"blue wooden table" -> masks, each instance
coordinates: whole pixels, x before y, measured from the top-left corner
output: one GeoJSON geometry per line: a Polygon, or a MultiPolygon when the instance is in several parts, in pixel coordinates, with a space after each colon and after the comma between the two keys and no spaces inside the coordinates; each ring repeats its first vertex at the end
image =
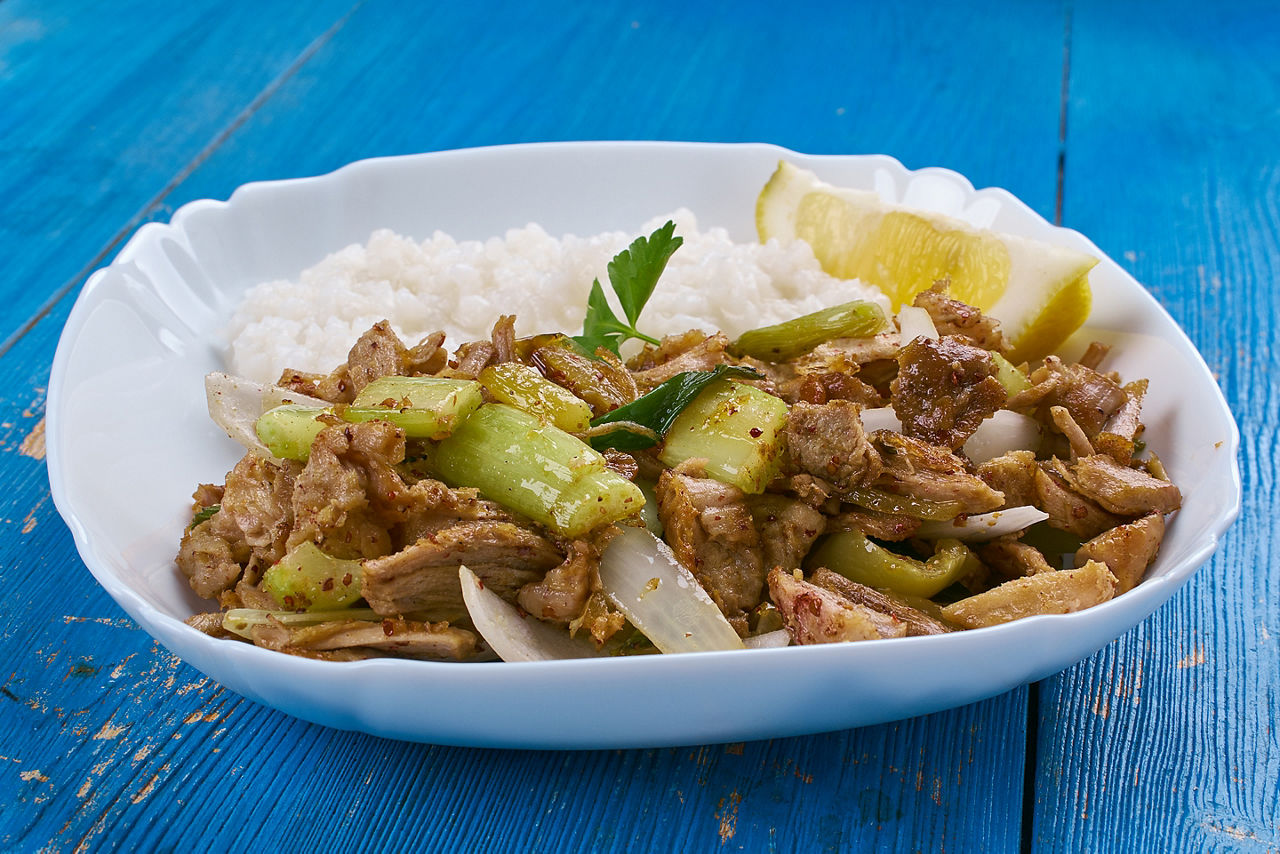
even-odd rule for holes
{"type": "Polygon", "coordinates": [[[0,540],[0,850],[497,850],[1274,851],[1280,848],[1280,576],[1274,551],[1280,508],[1275,467],[1280,398],[1275,358],[1280,226],[1280,16],[1274,3],[1039,3],[603,2],[398,4],[385,0],[287,2],[4,0],[0,3],[0,540]],[[398,743],[306,724],[222,690],[150,640],[90,578],[50,500],[42,442],[45,390],[56,341],[81,284],[138,226],[198,197],[224,198],[244,181],[319,174],[361,157],[562,138],[769,141],[809,153],[891,153],[911,168],[938,164],[1015,193],[1046,217],[1083,231],[1145,284],[1191,336],[1218,377],[1242,428],[1245,509],[1220,551],[1164,609],[1094,656],[1053,678],[971,706],[893,724],[802,738],[690,748],[569,753],[474,750],[398,743]]]}

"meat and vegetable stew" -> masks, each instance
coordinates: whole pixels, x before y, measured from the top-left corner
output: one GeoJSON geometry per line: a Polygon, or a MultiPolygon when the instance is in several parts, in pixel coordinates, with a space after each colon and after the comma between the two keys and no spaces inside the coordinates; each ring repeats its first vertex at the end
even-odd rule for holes
{"type": "Polygon", "coordinates": [[[1095,344],[1074,364],[1052,355],[1034,364],[1011,364],[998,321],[950,297],[945,279],[890,318],[871,302],[848,303],[733,338],[699,331],[652,339],[637,328],[645,301],[680,242],[670,223],[615,257],[609,280],[625,316],[615,315],[598,280],[592,288],[583,334],[516,335],[517,317],[498,317],[489,338],[448,349],[442,333],[408,345],[381,321],[355,342],[345,363],[326,375],[286,370],[273,387],[214,374],[208,383],[212,416],[248,449],[221,485],[199,485],[176,562],[195,592],[221,609],[189,620],[202,631],[297,655],[338,661],[388,656],[441,660],[525,660],[855,641],[937,634],[1092,607],[1134,587],[1157,554],[1167,516],[1182,500],[1156,456],[1144,450],[1141,410],[1148,383],[1107,371],[1107,347],[1095,344]]]}

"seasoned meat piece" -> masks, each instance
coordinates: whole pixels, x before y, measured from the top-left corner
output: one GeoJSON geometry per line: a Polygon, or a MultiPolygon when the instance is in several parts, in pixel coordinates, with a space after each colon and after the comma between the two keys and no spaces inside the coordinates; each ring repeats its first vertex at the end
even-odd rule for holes
{"type": "Polygon", "coordinates": [[[582,615],[593,588],[593,579],[598,570],[601,551],[587,541],[577,540],[570,543],[568,555],[562,564],[549,570],[542,579],[530,582],[520,588],[517,599],[520,606],[529,614],[544,620],[566,624],[582,615]]]}
{"type": "Polygon", "coordinates": [[[1083,457],[1092,455],[1094,451],[1092,444],[1066,408],[1061,406],[1051,406],[1050,415],[1054,424],[1058,429],[1068,440],[1073,457],[1083,457]]]}
{"type": "Polygon", "coordinates": [[[595,417],[635,400],[638,395],[636,383],[624,365],[614,356],[601,348],[596,354],[601,358],[591,359],[560,346],[550,345],[536,348],[530,356],[533,365],[549,380],[565,388],[589,404],[595,417]]]}
{"type": "Polygon", "coordinates": [[[998,320],[983,315],[979,309],[950,298],[946,295],[950,285],[950,279],[941,279],[933,287],[916,295],[912,305],[926,310],[940,336],[955,336],[968,343],[986,350],[1004,353],[1009,349],[1004,339],[998,320]]]}
{"type": "Polygon", "coordinates": [[[876,407],[883,405],[883,399],[875,387],[858,377],[861,366],[846,350],[826,343],[780,367],[791,366],[790,375],[777,385],[779,396],[791,404],[801,401],[820,404],[833,400],[849,400],[865,406],[876,407]]]}
{"type": "Polygon", "coordinates": [[[977,476],[994,489],[1003,493],[1005,497],[1003,507],[1027,506],[1035,504],[1038,496],[1035,483],[1036,472],[1038,468],[1034,452],[1017,449],[978,465],[976,471],[977,476]]]}
{"type": "Polygon", "coordinates": [[[1140,420],[1141,408],[1148,386],[1146,378],[1126,384],[1123,389],[1127,399],[1107,422],[1095,438],[1094,445],[1099,452],[1108,454],[1121,465],[1127,466],[1131,463],[1135,447],[1135,441],[1143,428],[1140,420]]]}
{"type": "Polygon", "coordinates": [[[332,556],[342,558],[362,558],[386,555],[393,550],[390,528],[407,517],[406,485],[392,467],[404,459],[404,433],[387,422],[371,421],[363,424],[337,423],[322,430],[313,443],[308,461],[296,480],[292,498],[294,528],[287,541],[288,549],[307,541],[314,542],[332,556]]]}
{"type": "Polygon", "coordinates": [[[415,542],[425,536],[462,521],[516,521],[511,513],[494,502],[481,499],[476,489],[466,487],[453,489],[434,479],[425,479],[413,483],[403,494],[404,519],[393,530],[393,540],[396,548],[402,548],[415,542]]]}
{"type": "Polygon", "coordinates": [[[283,558],[293,522],[292,495],[299,466],[293,462],[267,460],[252,454],[246,454],[228,474],[218,516],[223,517],[215,527],[231,521],[238,528],[259,565],[268,566],[283,558]]]}
{"type": "Polygon", "coordinates": [[[799,568],[805,556],[818,536],[824,532],[826,519],[819,511],[802,502],[778,495],[766,494],[750,497],[749,502],[750,511],[759,534],[764,556],[764,565],[768,568],[780,567],[785,570],[799,568]]]}
{"type": "Polygon", "coordinates": [[[854,489],[876,479],[881,469],[879,457],[864,433],[857,404],[841,400],[820,405],[798,402],[790,409],[784,433],[791,464],[796,470],[827,480],[840,492],[854,489]]]}
{"type": "Polygon", "coordinates": [[[346,367],[348,380],[355,395],[373,380],[386,376],[404,375],[408,373],[408,358],[409,352],[385,319],[377,323],[362,335],[350,350],[346,367]]]}
{"type": "Polygon", "coordinates": [[[1012,407],[1021,406],[1031,401],[1038,392],[1039,387],[1044,386],[1044,392],[1039,399],[1043,422],[1052,406],[1064,406],[1091,441],[1106,422],[1127,400],[1127,396],[1117,383],[1108,376],[1079,364],[1065,365],[1056,355],[1045,358],[1044,366],[1031,374],[1033,387],[1017,396],[1008,404],[1012,407]]]}
{"type": "Polygon", "coordinates": [[[1158,513],[1153,513],[1134,522],[1117,526],[1084,543],[1075,555],[1075,562],[1078,567],[1090,561],[1102,561],[1109,567],[1118,580],[1118,593],[1124,593],[1136,586],[1140,581],[1147,567],[1154,561],[1163,537],[1165,526],[1163,516],[1158,513]]]}
{"type": "Polygon", "coordinates": [[[254,627],[253,636],[255,644],[286,653],[324,652],[348,649],[371,650],[383,655],[420,659],[461,661],[472,656],[476,649],[476,637],[472,632],[450,626],[446,623],[430,623],[400,619],[386,619],[378,622],[342,620],[301,627],[289,627],[279,624],[254,627]]]}
{"type": "Polygon", "coordinates": [[[458,620],[466,616],[458,573],[459,566],[465,564],[491,589],[508,601],[514,601],[519,588],[542,577],[545,572],[563,562],[563,555],[550,541],[533,531],[508,522],[477,522],[459,523],[429,535],[399,552],[365,562],[361,586],[362,595],[376,613],[387,616],[420,612],[430,614],[433,619],[458,620]]]}
{"type": "Polygon", "coordinates": [[[639,470],[639,464],[636,458],[628,453],[610,448],[601,452],[605,459],[607,468],[629,480],[634,480],[639,470]]]}
{"type": "Polygon", "coordinates": [[[1032,504],[1050,515],[1046,523],[1055,528],[1066,531],[1082,539],[1090,538],[1120,523],[1122,519],[1104,510],[1091,500],[1072,490],[1061,474],[1050,469],[1051,464],[1037,466],[1035,474],[1036,499],[1032,504]]]}
{"type": "Polygon", "coordinates": [[[240,636],[223,628],[224,614],[221,610],[217,612],[197,613],[187,618],[184,622],[201,633],[219,639],[242,640],[240,636]]]}
{"type": "Polygon", "coordinates": [[[887,615],[905,624],[907,636],[919,636],[941,634],[953,631],[950,627],[919,610],[886,593],[850,580],[839,574],[820,567],[812,575],[811,582],[815,585],[837,594],[854,604],[861,605],[887,615]]]}
{"type": "Polygon", "coordinates": [[[276,385],[304,395],[321,399],[333,403],[349,404],[353,401],[356,393],[348,378],[347,368],[344,364],[329,374],[317,374],[288,369],[283,371],[276,385]]]}
{"type": "Polygon", "coordinates": [[[921,520],[914,517],[883,512],[851,505],[845,505],[838,514],[827,517],[825,533],[830,533],[846,531],[857,531],[871,537],[892,542],[903,541],[913,536],[921,525],[921,520]]]}
{"type": "Polygon", "coordinates": [[[500,364],[518,360],[518,355],[516,349],[514,329],[515,315],[502,315],[492,328],[491,341],[494,347],[493,364],[500,364]]]}
{"type": "MultiPolygon", "coordinates": [[[[710,336],[703,335],[701,341],[679,353],[668,353],[666,358],[645,370],[633,371],[632,375],[640,392],[644,393],[680,373],[687,371],[710,371],[717,365],[731,361],[726,351],[729,344],[728,338],[721,332],[710,336]]],[[[664,352],[661,346],[654,355],[664,352]]],[[[665,347],[667,339],[663,339],[665,347]]]]}
{"type": "Polygon", "coordinates": [[[905,636],[909,630],[905,621],[850,600],[836,593],[805,581],[798,570],[793,573],[774,568],[768,575],[769,592],[794,643],[802,645],[867,640],[905,636]]]}
{"type": "Polygon", "coordinates": [[[908,436],[957,450],[983,421],[1004,405],[1008,394],[996,377],[996,368],[989,352],[965,343],[955,336],[935,340],[919,337],[902,348],[898,356],[899,373],[891,385],[891,402],[908,436]]]}
{"type": "Polygon", "coordinates": [[[491,341],[476,341],[464,343],[458,347],[453,360],[447,373],[448,377],[463,379],[476,379],[481,372],[493,362],[498,350],[491,341]]]}
{"type": "Polygon", "coordinates": [[[698,329],[691,329],[682,333],[675,333],[664,336],[658,345],[645,344],[641,351],[626,362],[626,367],[633,372],[643,372],[665,363],[682,354],[699,346],[709,337],[705,331],[698,329]]]}
{"type": "Polygon", "coordinates": [[[224,493],[224,486],[212,484],[199,484],[192,496],[192,511],[193,515],[206,508],[219,504],[224,493]]]}
{"type": "Polygon", "coordinates": [[[978,551],[979,556],[984,564],[1006,578],[1016,578],[1054,571],[1054,567],[1050,565],[1043,554],[1035,547],[1014,539],[997,539],[980,547],[978,551]]]}
{"type": "Polygon", "coordinates": [[[966,628],[978,628],[996,625],[1035,615],[1071,613],[1089,608],[1113,598],[1117,581],[1105,564],[1092,560],[1081,568],[1045,573],[1014,579],[985,592],[961,600],[945,607],[942,612],[947,619],[966,628]]]}
{"type": "Polygon", "coordinates": [[[240,540],[240,552],[236,551],[236,543],[216,533],[212,519],[200,523],[184,533],[176,560],[179,569],[186,576],[193,591],[203,598],[211,599],[232,588],[243,572],[242,562],[249,559],[249,547],[240,540]]]}
{"type": "Polygon", "coordinates": [[[1098,341],[1092,341],[1088,346],[1085,353],[1081,356],[1077,363],[1092,370],[1097,370],[1101,363],[1111,350],[1110,346],[1098,341]]]}
{"type": "Polygon", "coordinates": [[[416,345],[408,350],[406,357],[406,374],[415,376],[424,375],[434,375],[447,365],[448,353],[443,345],[446,337],[444,331],[437,331],[425,337],[416,345]]]}
{"type": "Polygon", "coordinates": [[[1104,453],[1078,459],[1071,469],[1070,483],[1081,494],[1094,500],[1104,508],[1119,515],[1132,517],[1154,512],[1165,514],[1178,509],[1181,503],[1180,491],[1174,484],[1155,478],[1140,470],[1120,465],[1104,453]]]}
{"type": "Polygon", "coordinates": [[[806,357],[800,357],[810,364],[815,360],[828,364],[838,357],[861,367],[873,362],[895,359],[901,345],[900,335],[895,330],[867,337],[833,339],[818,346],[806,357]]]}
{"type": "Polygon", "coordinates": [[[971,515],[997,509],[1004,505],[1004,495],[988,486],[984,481],[968,473],[963,460],[941,447],[889,431],[880,430],[872,434],[872,441],[880,455],[885,470],[872,486],[897,494],[938,502],[958,502],[961,506],[960,512],[971,515]]]}
{"type": "Polygon", "coordinates": [[[759,604],[764,586],[766,568],[759,537],[742,491],[733,486],[710,479],[694,477],[669,469],[659,479],[656,489],[659,516],[665,529],[665,536],[677,559],[692,572],[726,617],[734,617],[759,604]]]}
{"type": "Polygon", "coordinates": [[[787,477],[787,491],[798,499],[810,506],[826,512],[835,512],[838,508],[839,503],[838,499],[832,497],[835,492],[834,486],[825,480],[806,474],[798,474],[787,477]]]}

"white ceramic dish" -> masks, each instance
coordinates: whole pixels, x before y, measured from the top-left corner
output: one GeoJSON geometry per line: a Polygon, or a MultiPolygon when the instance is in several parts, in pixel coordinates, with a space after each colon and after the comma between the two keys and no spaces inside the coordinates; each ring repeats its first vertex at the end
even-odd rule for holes
{"type": "Polygon", "coordinates": [[[638,228],[645,220],[685,205],[704,225],[723,225],[738,240],[753,240],[754,198],[781,157],[839,184],[877,189],[883,196],[1102,255],[1084,236],[1049,224],[1003,189],[974,190],[961,175],[942,169],[911,171],[885,156],[805,156],[772,146],[634,142],[545,144],[456,151],[359,162],[318,178],[246,185],[225,202],[197,201],[180,209],[169,224],[146,224],[122,250],[113,264],[91,276],[67,322],[54,362],[48,395],[48,466],[53,495],[88,568],[116,601],[153,636],[185,661],[237,693],[310,721],[396,738],[452,744],[553,748],[652,746],[733,741],[809,733],[876,723],[968,703],[1053,674],[1110,642],[1163,604],[1210,556],[1240,507],[1236,426],[1209,371],[1185,335],[1137,282],[1105,256],[1092,275],[1096,303],[1085,334],[1117,344],[1111,365],[1127,377],[1149,377],[1148,437],[1187,496],[1148,579],[1133,591],[1089,611],[937,637],[739,652],[524,664],[443,664],[390,660],[337,664],[305,660],[203,636],[181,621],[206,605],[191,594],[172,563],[195,483],[220,480],[239,454],[205,415],[202,376],[220,367],[218,335],[240,295],[258,281],[293,276],[329,253],[384,227],[421,238],[440,228],[462,238],[483,238],[536,220],[552,234],[638,228]]]}

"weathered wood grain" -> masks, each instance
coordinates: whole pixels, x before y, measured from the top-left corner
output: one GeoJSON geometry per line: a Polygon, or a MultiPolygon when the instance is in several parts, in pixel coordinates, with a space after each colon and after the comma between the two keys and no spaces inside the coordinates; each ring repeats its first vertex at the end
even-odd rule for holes
{"type": "MultiPolygon", "coordinates": [[[[928,718],[809,738],[675,750],[574,753],[479,751],[402,744],[309,726],[227,694],[154,646],[89,579],[51,506],[38,449],[45,377],[70,298],[63,298],[0,359],[0,474],[10,490],[0,495],[0,571],[14,598],[0,653],[0,721],[9,733],[0,762],[0,848],[247,848],[267,845],[302,850],[408,846],[500,850],[1014,850],[1021,826],[1026,690],[928,718]]],[[[1055,202],[1062,21],[1061,8],[884,4],[872,8],[709,3],[644,9],[622,4],[450,4],[404,8],[369,0],[271,92],[198,44],[189,65],[219,97],[221,122],[208,121],[198,100],[156,95],[148,128],[196,127],[181,144],[160,132],[154,174],[173,189],[141,211],[138,200],[157,196],[153,180],[129,205],[86,212],[74,240],[60,233],[47,239],[72,272],[111,249],[111,238],[134,218],[163,218],[192,197],[222,197],[247,180],[320,173],[358,157],[492,143],[575,138],[652,138],[771,141],[813,152],[888,151],[912,166],[942,164],[965,171],[976,183],[1006,185],[1047,216],[1055,202]],[[263,100],[224,139],[217,136],[259,97],[263,100]]],[[[66,171],[28,194],[36,210],[55,197],[66,171]]],[[[283,11],[254,6],[264,33],[287,25],[283,11]]],[[[134,60],[136,77],[174,60],[161,51],[134,60]]],[[[269,55],[289,68],[296,49],[269,55]]],[[[44,114],[52,129],[64,131],[63,118],[44,114]]],[[[37,291],[45,298],[54,286],[41,277],[37,291]]],[[[239,46],[233,57],[255,57],[252,47],[239,46]]]]}
{"type": "Polygon", "coordinates": [[[1280,673],[1280,582],[1274,545],[1280,532],[1275,468],[1280,389],[1274,368],[1277,276],[1280,272],[1280,162],[1275,141],[1280,133],[1280,68],[1275,59],[1280,20],[1274,6],[1259,4],[1131,6],[1089,2],[1075,4],[1065,187],[1066,223],[1087,233],[1143,282],[1187,331],[1219,378],[1241,428],[1245,502],[1241,519],[1227,535],[1222,549],[1166,607],[1105,651],[1043,686],[1034,835],[1038,849],[1056,851],[1270,851],[1280,849],[1280,749],[1276,727],[1280,673]]]}

